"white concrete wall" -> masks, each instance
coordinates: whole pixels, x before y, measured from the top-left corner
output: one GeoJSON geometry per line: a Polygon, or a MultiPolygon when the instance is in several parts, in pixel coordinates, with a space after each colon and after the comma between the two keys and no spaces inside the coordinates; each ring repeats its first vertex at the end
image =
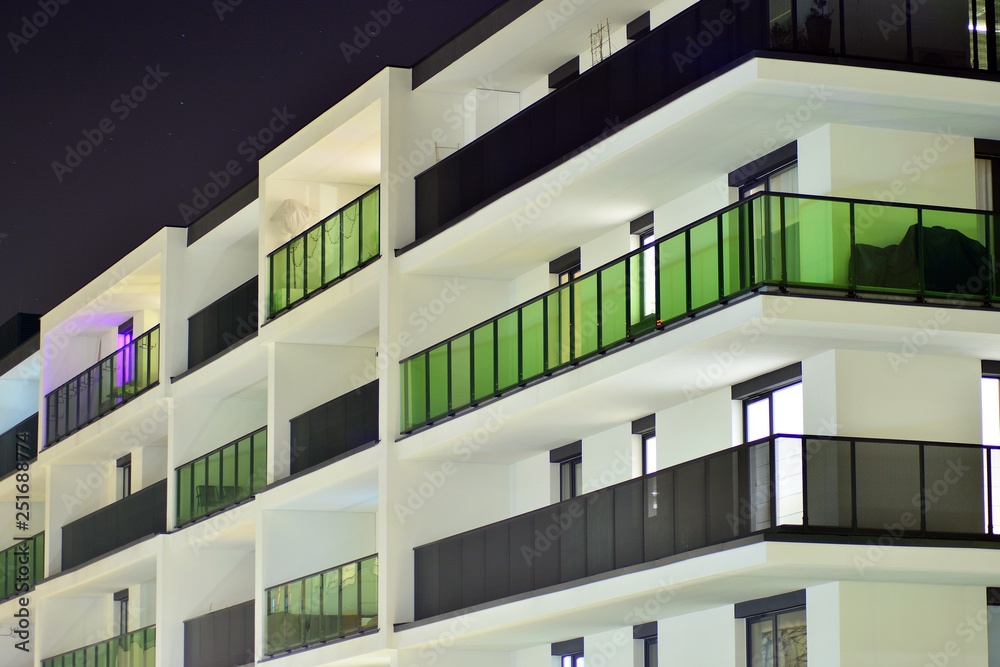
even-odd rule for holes
{"type": "Polygon", "coordinates": [[[510,514],[514,516],[547,506],[558,501],[558,483],[557,464],[550,463],[548,451],[516,462],[510,466],[511,505],[510,514]]]}
{"type": "Polygon", "coordinates": [[[632,637],[632,627],[626,627],[600,633],[584,635],[584,656],[587,664],[602,664],[608,667],[634,667],[635,657],[635,643],[632,637]]]}
{"type": "Polygon", "coordinates": [[[290,420],[356,388],[351,380],[352,376],[363,376],[366,367],[375,363],[374,350],[370,348],[274,343],[269,345],[267,422],[269,426],[268,441],[268,480],[272,481],[286,477],[290,469],[290,420]]]}
{"type": "Polygon", "coordinates": [[[464,132],[464,145],[470,143],[517,113],[520,109],[520,94],[516,92],[478,88],[467,93],[463,101],[463,110],[465,115],[464,132]]]}
{"type": "Polygon", "coordinates": [[[331,568],[375,553],[375,514],[355,512],[284,511],[270,510],[264,512],[262,517],[263,555],[262,575],[265,588],[331,568]],[[301,545],[304,536],[308,536],[309,549],[289,548],[290,545],[301,545]]]}
{"type": "Polygon", "coordinates": [[[654,235],[658,238],[694,222],[727,206],[731,203],[728,185],[728,175],[722,175],[654,210],[654,235]]]}
{"type": "MultiPolygon", "coordinates": [[[[734,609],[732,605],[724,605],[712,609],[659,620],[659,664],[663,666],[686,665],[693,667],[726,667],[738,665],[737,657],[743,653],[739,646],[745,640],[743,633],[737,632],[738,625],[743,625],[734,619],[734,609]]],[[[810,664],[813,655],[810,649],[810,664]]]]}
{"type": "Polygon", "coordinates": [[[0,433],[4,433],[15,426],[34,413],[39,411],[38,396],[38,378],[24,379],[5,377],[0,379],[0,433]]]}
{"type": "Polygon", "coordinates": [[[929,356],[918,354],[904,358],[902,350],[899,354],[856,350],[834,350],[803,360],[803,394],[805,431],[810,434],[934,440],[945,442],[976,443],[981,442],[981,365],[978,359],[929,356]]]}
{"type": "Polygon", "coordinates": [[[601,236],[581,246],[581,272],[588,272],[619,258],[628,253],[632,248],[632,241],[629,224],[624,224],[601,236]]]}
{"type": "Polygon", "coordinates": [[[974,138],[952,136],[945,125],[937,134],[843,125],[826,125],[800,138],[798,144],[800,192],[811,194],[943,206],[974,208],[976,203],[974,151],[974,138]]]}
{"type": "Polygon", "coordinates": [[[660,469],[672,466],[729,448],[741,440],[741,417],[738,403],[732,400],[731,388],[726,387],[673,406],[656,414],[657,464],[660,469]]]}
{"type": "Polygon", "coordinates": [[[641,474],[641,455],[631,432],[631,423],[626,423],[585,438],[582,441],[583,492],[589,492],[625,481],[641,474]]]}
{"type": "Polygon", "coordinates": [[[546,667],[552,665],[551,649],[550,645],[547,644],[511,652],[511,667],[546,667]]]}
{"type": "Polygon", "coordinates": [[[951,667],[988,667],[987,617],[984,588],[980,586],[943,586],[856,581],[831,583],[807,589],[807,632],[810,667],[839,667],[843,665],[877,664],[884,667],[909,667],[913,665],[947,665],[951,667]]]}

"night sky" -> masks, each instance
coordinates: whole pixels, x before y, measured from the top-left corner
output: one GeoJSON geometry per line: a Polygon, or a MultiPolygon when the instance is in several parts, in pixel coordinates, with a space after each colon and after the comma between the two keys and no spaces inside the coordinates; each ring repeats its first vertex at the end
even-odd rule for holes
{"type": "Polygon", "coordinates": [[[253,160],[272,149],[387,65],[409,66],[501,2],[497,0],[149,0],[4,0],[0,5],[0,86],[0,323],[18,311],[44,314],[164,226],[187,226],[179,205],[192,203],[195,188],[201,188],[232,159],[240,160],[245,168],[211,204],[216,204],[257,175],[253,160]],[[268,145],[246,141],[270,122],[276,111],[295,117],[268,145]],[[359,53],[353,44],[359,28],[374,27],[372,10],[388,21],[359,53]]]}

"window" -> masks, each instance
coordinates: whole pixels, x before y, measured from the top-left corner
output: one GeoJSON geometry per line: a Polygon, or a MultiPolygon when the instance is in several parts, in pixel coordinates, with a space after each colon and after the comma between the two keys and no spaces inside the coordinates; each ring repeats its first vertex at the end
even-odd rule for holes
{"type": "Polygon", "coordinates": [[[657,667],[658,663],[658,642],[657,637],[649,637],[644,640],[644,648],[643,663],[644,667],[657,667]]]}
{"type": "Polygon", "coordinates": [[[651,212],[629,223],[632,236],[637,237],[637,247],[645,249],[630,266],[630,270],[633,274],[632,279],[633,287],[638,296],[637,300],[633,301],[633,311],[638,308],[639,312],[633,314],[633,325],[649,318],[654,318],[657,311],[656,306],[656,252],[653,244],[655,240],[654,233],[654,218],[651,212]]]}
{"type": "Polygon", "coordinates": [[[134,379],[134,372],[133,363],[134,355],[130,351],[126,349],[133,341],[133,318],[130,318],[118,327],[117,350],[124,350],[117,361],[116,376],[117,386],[121,387],[130,382],[134,379]]]}
{"type": "MultiPolygon", "coordinates": [[[[803,398],[801,378],[801,364],[795,364],[733,386],[732,399],[742,401],[744,443],[763,440],[779,434],[797,436],[785,438],[779,437],[773,439],[775,471],[774,471],[777,524],[802,524],[802,448],[803,418],[803,398]]],[[[771,527],[770,512],[771,481],[772,477],[770,455],[771,442],[765,442],[750,450],[751,466],[754,472],[751,494],[755,501],[752,522],[754,530],[771,527]]]]}
{"type": "Polygon", "coordinates": [[[745,442],[750,442],[776,434],[803,434],[803,422],[802,385],[800,381],[744,400],[743,407],[744,435],[745,442]]]}
{"type": "Polygon", "coordinates": [[[647,475],[655,473],[657,469],[656,437],[655,433],[642,434],[643,475],[647,475]]]}
{"type": "Polygon", "coordinates": [[[116,498],[120,500],[131,495],[132,491],[131,476],[132,478],[131,453],[117,460],[117,479],[116,498]]]}
{"type": "Polygon", "coordinates": [[[654,473],[658,470],[657,463],[656,437],[655,430],[655,415],[652,414],[632,422],[632,435],[638,435],[641,439],[642,474],[646,475],[654,473]]]}
{"type": "Polygon", "coordinates": [[[560,462],[560,500],[564,501],[581,495],[583,486],[582,473],[582,456],[576,457],[560,462]]]}
{"type": "Polygon", "coordinates": [[[128,633],[128,609],[129,593],[127,588],[114,594],[114,618],[116,635],[123,635],[128,633]]]}
{"type": "Polygon", "coordinates": [[[573,280],[580,274],[581,266],[581,258],[580,249],[578,248],[554,260],[549,263],[549,272],[557,276],[557,285],[563,285],[573,280]]]}
{"type": "Polygon", "coordinates": [[[744,199],[762,191],[790,193],[798,193],[797,160],[797,142],[792,142],[747,164],[728,174],[728,186],[739,189],[739,198],[744,199]]]}
{"type": "Polygon", "coordinates": [[[757,177],[740,187],[740,199],[745,199],[759,192],[798,193],[797,163],[793,163],[757,177]]]}
{"type": "Polygon", "coordinates": [[[806,619],[806,611],[804,607],[747,618],[748,667],[807,667],[806,619]]]}
{"type": "Polygon", "coordinates": [[[582,441],[578,441],[550,451],[550,463],[558,464],[559,484],[559,501],[571,499],[582,494],[583,483],[582,474],[582,441]]]}
{"type": "Polygon", "coordinates": [[[551,644],[551,655],[558,658],[560,667],[584,667],[584,646],[583,637],[551,644]]]}
{"type": "MultiPolygon", "coordinates": [[[[984,445],[993,446],[1000,446],[1000,363],[993,361],[983,361],[983,368],[984,376],[981,381],[982,419],[982,441],[984,445]]],[[[1000,516],[1000,451],[993,450],[988,459],[989,463],[988,469],[984,471],[984,486],[992,486],[993,512],[994,517],[1000,516]]],[[[993,534],[1000,533],[1000,521],[994,519],[993,534]]],[[[988,503],[989,495],[985,494],[984,502],[988,503]]]]}

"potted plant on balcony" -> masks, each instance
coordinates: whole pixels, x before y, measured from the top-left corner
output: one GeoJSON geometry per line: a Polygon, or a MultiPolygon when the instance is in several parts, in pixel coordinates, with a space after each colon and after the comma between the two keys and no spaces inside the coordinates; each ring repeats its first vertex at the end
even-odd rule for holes
{"type": "Polygon", "coordinates": [[[828,0],[813,0],[813,5],[805,21],[808,49],[814,51],[830,51],[832,31],[832,10],[827,9],[828,0]]]}

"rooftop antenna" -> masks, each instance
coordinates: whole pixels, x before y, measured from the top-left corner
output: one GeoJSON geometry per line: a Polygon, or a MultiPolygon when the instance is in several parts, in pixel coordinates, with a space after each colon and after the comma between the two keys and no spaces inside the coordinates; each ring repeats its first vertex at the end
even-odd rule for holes
{"type": "Polygon", "coordinates": [[[596,65],[611,55],[611,34],[609,20],[608,18],[595,29],[591,31],[590,37],[592,61],[592,66],[596,65]]]}

